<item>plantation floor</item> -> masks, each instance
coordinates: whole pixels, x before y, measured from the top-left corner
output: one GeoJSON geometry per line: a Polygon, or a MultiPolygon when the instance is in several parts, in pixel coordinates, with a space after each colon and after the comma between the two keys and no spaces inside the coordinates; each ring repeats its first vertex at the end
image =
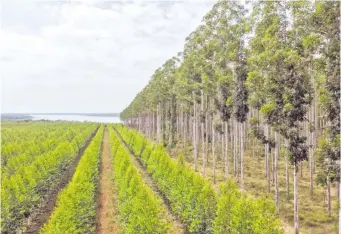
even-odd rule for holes
{"type": "Polygon", "coordinates": [[[71,180],[79,162],[85,150],[89,145],[96,134],[99,128],[98,126],[85,143],[80,149],[75,158],[73,162],[62,174],[61,179],[52,185],[54,185],[50,190],[44,199],[40,207],[29,217],[23,233],[28,234],[34,234],[39,233],[41,228],[48,220],[55,207],[58,195],[60,191],[64,189],[71,180]]]}
{"type": "Polygon", "coordinates": [[[99,192],[97,212],[97,234],[118,233],[118,226],[116,222],[117,213],[116,206],[116,202],[114,189],[113,168],[113,159],[110,150],[109,139],[109,135],[107,127],[105,127],[103,141],[102,146],[101,163],[99,188],[99,192]]]}
{"type": "MultiPolygon", "coordinates": [[[[332,187],[332,214],[328,218],[327,209],[326,190],[314,182],[314,193],[313,197],[310,196],[309,183],[309,166],[307,162],[303,162],[302,172],[302,178],[299,170],[299,201],[300,223],[300,233],[307,234],[322,234],[337,233],[338,210],[337,199],[337,191],[335,187],[332,187]]],[[[252,145],[248,145],[245,151],[244,169],[245,187],[245,191],[252,196],[257,197],[265,195],[274,200],[274,186],[271,182],[271,195],[266,192],[266,181],[264,165],[264,150],[262,145],[255,145],[255,151],[252,150],[252,145]]],[[[293,169],[291,165],[289,168],[290,198],[287,202],[285,186],[285,161],[281,158],[278,166],[280,215],[285,233],[289,234],[293,233],[293,169]]],[[[212,183],[215,188],[225,181],[223,161],[220,153],[216,152],[217,156],[216,175],[217,184],[213,184],[213,173],[212,156],[210,152],[206,165],[206,176],[212,183]]],[[[172,157],[176,157],[180,154],[184,154],[188,166],[193,168],[193,147],[188,145],[185,150],[180,142],[177,147],[168,150],[172,157]]],[[[233,163],[233,149],[229,149],[229,177],[234,179],[239,185],[239,178],[234,178],[233,163]]],[[[201,175],[202,167],[202,154],[200,149],[198,160],[198,171],[201,175]]],[[[271,169],[271,159],[270,161],[270,171],[271,169]]],[[[317,177],[315,173],[314,179],[317,177]]]]}
{"type": "Polygon", "coordinates": [[[131,159],[135,167],[141,175],[143,179],[143,182],[151,188],[156,196],[162,200],[164,205],[165,206],[161,207],[165,212],[165,216],[172,226],[171,227],[169,233],[176,234],[188,233],[187,226],[181,222],[181,221],[178,217],[174,215],[171,209],[169,201],[164,195],[158,188],[156,183],[155,182],[143,166],[141,162],[134,154],[131,149],[127,146],[125,142],[117,131],[114,129],[115,133],[116,133],[126,149],[130,152],[131,159]]]}

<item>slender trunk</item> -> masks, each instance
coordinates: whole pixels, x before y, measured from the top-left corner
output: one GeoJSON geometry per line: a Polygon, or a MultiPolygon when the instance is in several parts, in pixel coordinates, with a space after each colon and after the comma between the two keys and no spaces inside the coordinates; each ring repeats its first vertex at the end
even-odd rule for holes
{"type": "Polygon", "coordinates": [[[237,176],[237,180],[238,184],[240,181],[240,176],[239,178],[240,172],[239,164],[240,162],[240,137],[239,126],[237,120],[235,121],[236,131],[236,162],[237,176]]]}
{"type": "Polygon", "coordinates": [[[212,122],[212,149],[213,165],[213,181],[215,185],[216,182],[216,163],[215,148],[215,130],[212,122]]]}
{"type": "Polygon", "coordinates": [[[196,127],[195,133],[196,141],[196,148],[195,146],[196,152],[196,167],[198,171],[198,164],[199,148],[199,139],[200,133],[199,126],[200,128],[199,121],[199,109],[197,106],[196,111],[196,118],[195,116],[196,120],[195,119],[196,127]]]}
{"type": "Polygon", "coordinates": [[[294,164],[294,226],[295,234],[298,234],[299,232],[299,219],[298,202],[298,170],[298,166],[296,161],[294,164]]]}
{"type": "Polygon", "coordinates": [[[300,164],[300,177],[303,178],[303,161],[301,161],[300,164]]]}
{"type": "Polygon", "coordinates": [[[225,125],[225,178],[228,178],[228,123],[226,120],[225,125]]]}
{"type": "Polygon", "coordinates": [[[187,113],[185,113],[184,117],[184,121],[183,136],[183,146],[185,150],[186,153],[186,149],[187,133],[187,113]]]}
{"type": "MultiPolygon", "coordinates": [[[[202,118],[200,118],[201,126],[201,135],[202,153],[202,172],[204,176],[206,176],[206,172],[205,157],[205,146],[204,127],[204,122],[202,118]]],[[[201,91],[201,117],[204,117],[204,101],[203,88],[201,91]]]]}
{"type": "Polygon", "coordinates": [[[237,121],[233,120],[233,126],[234,132],[233,139],[234,155],[234,176],[237,177],[237,150],[236,152],[237,148],[237,131],[236,122],[237,121]]]}
{"type": "MultiPolygon", "coordinates": [[[[193,139],[194,155],[194,169],[196,172],[197,168],[197,145],[196,141],[197,139],[196,135],[197,137],[196,130],[197,132],[196,123],[196,103],[194,100],[193,115],[193,139]]],[[[194,91],[193,93],[193,100],[194,98],[194,91]]]]}
{"type": "Polygon", "coordinates": [[[337,195],[337,201],[340,202],[339,197],[340,199],[340,182],[338,181],[336,181],[337,195]]]}
{"type": "Polygon", "coordinates": [[[279,138],[277,132],[275,132],[275,150],[274,154],[275,158],[274,157],[275,162],[274,166],[275,174],[275,196],[276,212],[279,213],[279,196],[278,179],[278,166],[279,148],[279,138]]]}
{"type": "MultiPolygon", "coordinates": [[[[286,148],[285,155],[286,153],[285,157],[285,161],[286,173],[286,195],[288,201],[289,199],[290,192],[289,187],[290,189],[289,184],[289,167],[288,156],[288,152],[286,148]]],[[[287,140],[285,140],[285,145],[287,148],[287,140]]]]}
{"type": "Polygon", "coordinates": [[[318,96],[316,84],[315,83],[314,90],[314,99],[313,116],[314,124],[313,139],[313,146],[312,163],[313,173],[315,173],[315,163],[314,152],[316,148],[317,142],[317,138],[319,133],[318,124],[318,96]]]}
{"type": "MultiPolygon", "coordinates": [[[[272,180],[272,184],[276,183],[275,182],[275,176],[274,161],[274,157],[275,151],[276,150],[272,149],[270,154],[271,156],[271,168],[272,180]]],[[[271,138],[273,134],[273,130],[270,126],[270,136],[271,138]]]]}
{"type": "Polygon", "coordinates": [[[310,158],[309,162],[310,166],[310,196],[313,197],[313,151],[312,149],[308,152],[310,152],[310,158]]]}
{"type": "Polygon", "coordinates": [[[241,175],[241,189],[243,193],[245,191],[244,184],[244,138],[243,123],[240,123],[240,165],[241,169],[240,167],[241,175]]]}
{"type": "Polygon", "coordinates": [[[224,170],[224,176],[225,174],[225,170],[226,160],[224,146],[224,133],[223,131],[220,135],[221,143],[220,141],[221,145],[221,157],[223,158],[221,158],[224,163],[223,172],[224,170]]]}
{"type": "Polygon", "coordinates": [[[160,127],[161,129],[160,118],[160,104],[158,104],[157,107],[157,143],[160,144],[161,135],[161,131],[160,127]]]}
{"type": "MultiPolygon", "coordinates": [[[[208,113],[208,111],[206,111],[205,116],[205,133],[206,131],[205,143],[206,147],[205,148],[206,152],[205,153],[206,157],[206,161],[204,162],[208,162],[209,147],[208,143],[208,139],[209,133],[208,135],[209,129],[208,113]]],[[[207,102],[205,103],[208,103],[208,101],[206,98],[207,102]]]]}
{"type": "MultiPolygon", "coordinates": [[[[269,143],[266,143],[265,146],[265,158],[266,170],[267,186],[267,190],[270,194],[270,181],[269,164],[269,143]]],[[[269,131],[267,123],[264,127],[265,129],[265,135],[266,139],[269,139],[269,131]]]]}
{"type": "Polygon", "coordinates": [[[328,216],[332,215],[331,214],[331,190],[330,186],[331,182],[330,184],[330,178],[328,174],[327,179],[327,192],[328,208],[328,216]]]}

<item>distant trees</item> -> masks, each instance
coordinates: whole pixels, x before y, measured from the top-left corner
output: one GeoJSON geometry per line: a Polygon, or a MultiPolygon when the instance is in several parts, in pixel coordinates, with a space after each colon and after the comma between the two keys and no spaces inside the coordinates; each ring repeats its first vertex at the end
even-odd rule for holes
{"type": "Polygon", "coordinates": [[[216,162],[221,156],[225,178],[232,171],[244,191],[244,147],[246,143],[259,142],[264,145],[265,159],[266,190],[271,193],[271,175],[273,180],[276,209],[279,213],[278,161],[280,160],[280,147],[285,151],[287,196],[289,200],[289,163],[294,167],[294,213],[295,233],[299,231],[298,195],[298,171],[304,160],[309,162],[310,192],[313,197],[313,186],[315,182],[315,167],[318,166],[318,181],[326,185],[328,189],[332,183],[339,183],[340,179],[339,171],[340,159],[339,143],[340,139],[340,36],[340,2],[319,2],[313,3],[306,1],[287,2],[283,1],[261,1],[252,3],[252,12],[247,12],[248,7],[243,6],[235,1],[220,1],[203,17],[203,24],[188,36],[183,51],[157,69],[149,83],[121,114],[121,118],[127,123],[168,147],[173,147],[178,141],[187,151],[189,144],[193,149],[193,159],[195,171],[201,166],[202,175],[206,175],[207,163],[211,160],[213,164],[213,176],[215,181],[216,162]],[[228,165],[231,158],[234,167],[228,165]]]}

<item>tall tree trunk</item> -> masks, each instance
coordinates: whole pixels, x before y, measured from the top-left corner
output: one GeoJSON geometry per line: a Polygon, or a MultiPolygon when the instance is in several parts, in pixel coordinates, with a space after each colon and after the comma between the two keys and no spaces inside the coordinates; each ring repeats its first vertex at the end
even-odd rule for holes
{"type": "Polygon", "coordinates": [[[279,138],[277,132],[275,132],[275,149],[274,156],[275,164],[274,162],[275,178],[275,196],[276,212],[279,213],[279,196],[278,179],[278,166],[279,148],[279,142],[280,144],[279,138]]]}
{"type": "MultiPolygon", "coordinates": [[[[269,164],[269,143],[266,143],[265,146],[265,158],[266,170],[267,186],[267,190],[270,194],[270,181],[269,164]]],[[[265,135],[266,139],[269,139],[269,128],[267,124],[266,123],[264,127],[265,129],[265,135]]]]}
{"type": "Polygon", "coordinates": [[[197,121],[196,114],[196,103],[194,100],[194,108],[193,112],[194,110],[193,116],[194,120],[193,118],[193,139],[194,155],[194,169],[196,172],[197,168],[197,142],[196,144],[197,137],[196,137],[197,135],[196,130],[197,132],[196,121],[197,121]]]}
{"type": "Polygon", "coordinates": [[[205,116],[204,113],[204,100],[203,89],[201,89],[201,116],[200,120],[201,124],[201,135],[202,153],[202,172],[204,176],[206,176],[206,172],[205,157],[205,146],[204,127],[204,122],[202,118],[205,116]]]}
{"type": "Polygon", "coordinates": [[[212,150],[213,166],[213,181],[215,185],[216,182],[216,163],[215,148],[215,131],[213,123],[212,124],[212,150]]]}
{"type": "Polygon", "coordinates": [[[228,176],[228,171],[229,173],[228,168],[228,143],[229,145],[228,140],[228,123],[226,120],[225,125],[225,177],[227,180],[228,176]]]}
{"type": "Polygon", "coordinates": [[[312,146],[309,151],[309,162],[310,166],[309,164],[310,172],[310,196],[313,197],[313,170],[314,172],[313,166],[314,168],[313,161],[314,160],[313,157],[314,152],[313,150],[313,146],[312,146]]]}
{"type": "Polygon", "coordinates": [[[185,149],[185,153],[186,153],[186,149],[187,135],[187,112],[185,112],[184,115],[184,121],[183,125],[184,123],[183,130],[183,148],[185,149]]]}
{"type": "Polygon", "coordinates": [[[237,174],[237,129],[236,122],[237,121],[233,120],[233,127],[234,131],[233,138],[234,154],[234,175],[237,179],[238,172],[237,174]]]}
{"type": "Polygon", "coordinates": [[[328,208],[328,216],[332,215],[331,214],[331,190],[330,186],[331,182],[330,184],[330,178],[328,174],[327,176],[327,192],[328,208]]]}
{"type": "MultiPolygon", "coordinates": [[[[274,156],[275,152],[274,149],[272,149],[270,154],[271,156],[271,168],[272,180],[272,184],[276,183],[275,182],[275,176],[274,161],[274,156]]],[[[270,137],[274,136],[273,135],[273,128],[270,127],[270,137]]]]}
{"type": "Polygon", "coordinates": [[[243,123],[240,123],[240,164],[241,180],[241,189],[243,193],[245,191],[244,182],[244,136],[243,123]]]}
{"type": "Polygon", "coordinates": [[[299,232],[299,218],[298,201],[298,165],[296,161],[294,164],[294,226],[295,234],[298,234],[299,232]]]}
{"type": "MultiPolygon", "coordinates": [[[[289,191],[290,193],[289,188],[290,188],[289,185],[289,167],[288,152],[286,148],[285,155],[285,159],[286,175],[286,196],[288,201],[289,199],[289,194],[290,196],[289,191]]],[[[285,146],[287,149],[287,140],[285,140],[285,146]]]]}
{"type": "MultiPolygon", "coordinates": [[[[224,131],[221,132],[220,136],[221,142],[220,141],[221,145],[221,154],[222,160],[224,164],[223,168],[224,174],[225,176],[225,169],[226,159],[225,155],[224,142],[224,131]]],[[[223,128],[224,124],[222,121],[222,129],[223,131],[223,128]]]]}
{"type": "Polygon", "coordinates": [[[157,143],[160,144],[161,142],[161,115],[160,106],[160,102],[157,106],[157,143]]]}
{"type": "MultiPolygon", "coordinates": [[[[205,162],[208,162],[209,148],[208,142],[209,130],[208,112],[209,111],[206,111],[205,116],[205,131],[206,133],[205,142],[206,148],[205,146],[206,153],[205,151],[206,158],[205,162]]],[[[207,100],[206,102],[208,105],[208,99],[205,100],[207,100]]]]}

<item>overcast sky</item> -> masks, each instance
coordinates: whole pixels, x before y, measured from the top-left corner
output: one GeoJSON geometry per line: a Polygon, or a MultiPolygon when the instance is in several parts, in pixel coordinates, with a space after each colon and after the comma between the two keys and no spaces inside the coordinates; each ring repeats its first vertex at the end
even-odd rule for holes
{"type": "Polygon", "coordinates": [[[1,108],[3,113],[16,112],[120,112],[130,103],[135,96],[148,82],[153,72],[169,58],[182,51],[185,39],[200,23],[203,16],[214,5],[214,0],[154,1],[85,0],[81,1],[64,0],[60,1],[52,0],[1,0],[0,63],[2,86],[1,99],[1,108]]]}

